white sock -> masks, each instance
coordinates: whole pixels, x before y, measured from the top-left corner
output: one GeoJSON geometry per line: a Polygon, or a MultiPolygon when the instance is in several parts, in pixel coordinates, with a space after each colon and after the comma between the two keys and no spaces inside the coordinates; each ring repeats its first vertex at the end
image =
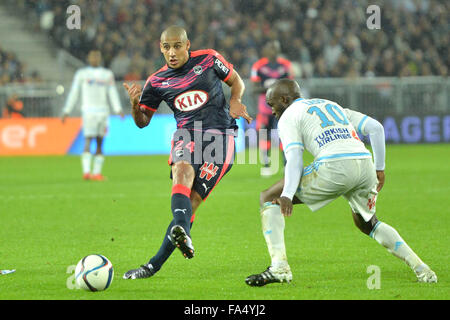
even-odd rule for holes
{"type": "Polygon", "coordinates": [[[380,221],[375,225],[374,229],[370,235],[373,238],[379,243],[385,247],[390,253],[406,262],[407,265],[411,267],[414,271],[419,272],[426,266],[423,262],[406,243],[396,230],[387,224],[380,221]]]}
{"type": "Polygon", "coordinates": [[[281,213],[280,207],[281,206],[269,203],[265,203],[261,210],[262,228],[263,232],[267,245],[269,253],[271,257],[271,266],[275,268],[279,268],[288,267],[287,258],[284,239],[284,234],[285,222],[284,217],[281,213]]]}
{"type": "Polygon", "coordinates": [[[81,155],[82,168],[83,174],[87,174],[90,173],[91,169],[91,165],[92,155],[90,152],[83,152],[81,155]]]}
{"type": "Polygon", "coordinates": [[[101,174],[102,169],[104,161],[104,156],[99,154],[94,156],[93,173],[94,175],[101,174]]]}

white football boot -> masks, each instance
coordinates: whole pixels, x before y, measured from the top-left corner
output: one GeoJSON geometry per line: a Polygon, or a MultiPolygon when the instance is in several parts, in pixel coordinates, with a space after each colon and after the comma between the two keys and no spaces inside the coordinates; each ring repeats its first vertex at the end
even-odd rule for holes
{"type": "Polygon", "coordinates": [[[417,275],[418,282],[427,283],[437,283],[437,277],[434,271],[431,270],[428,266],[429,265],[424,264],[420,271],[415,271],[416,277],[417,275]]]}

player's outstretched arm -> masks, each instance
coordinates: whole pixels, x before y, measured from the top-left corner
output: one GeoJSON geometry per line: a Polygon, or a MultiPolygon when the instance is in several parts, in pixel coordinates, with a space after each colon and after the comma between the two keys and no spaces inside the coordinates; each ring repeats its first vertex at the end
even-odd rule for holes
{"type": "Polygon", "coordinates": [[[290,147],[289,149],[289,144],[285,152],[286,162],[284,178],[284,183],[283,190],[280,197],[274,200],[274,202],[279,204],[281,208],[281,213],[285,216],[290,216],[292,213],[293,199],[300,183],[302,174],[303,166],[303,150],[297,145],[290,147]]]}
{"type": "Polygon", "coordinates": [[[245,85],[243,81],[237,72],[233,70],[230,78],[226,81],[227,85],[231,87],[230,108],[230,114],[233,118],[237,118],[244,117],[249,124],[253,120],[247,112],[246,106],[241,103],[241,100],[245,89],[245,85]]]}
{"type": "Polygon", "coordinates": [[[374,162],[376,170],[377,180],[378,178],[377,192],[381,191],[384,185],[385,181],[385,152],[385,137],[384,128],[382,124],[376,120],[370,117],[368,117],[365,125],[364,130],[369,136],[372,149],[374,157],[374,162]]]}
{"type": "Polygon", "coordinates": [[[382,124],[375,119],[371,117],[356,111],[346,108],[345,107],[345,111],[350,121],[360,134],[365,136],[369,135],[370,139],[376,172],[377,178],[378,179],[377,192],[379,192],[383,187],[385,183],[385,156],[386,152],[385,143],[385,137],[384,128],[382,124]]]}
{"type": "Polygon", "coordinates": [[[385,174],[384,170],[377,170],[376,173],[378,181],[377,190],[378,193],[383,187],[385,182],[385,174]]]}
{"type": "Polygon", "coordinates": [[[79,95],[81,91],[82,75],[82,71],[78,70],[75,74],[70,91],[62,111],[61,120],[63,124],[64,124],[67,117],[75,106],[76,103],[79,95]]]}
{"type": "Polygon", "coordinates": [[[147,109],[141,109],[139,105],[139,99],[141,95],[142,91],[142,87],[138,84],[133,83],[130,87],[127,83],[123,83],[123,85],[127,91],[129,96],[132,109],[131,108],[131,113],[136,125],[140,128],[146,127],[149,123],[154,113],[155,112],[147,109]]]}

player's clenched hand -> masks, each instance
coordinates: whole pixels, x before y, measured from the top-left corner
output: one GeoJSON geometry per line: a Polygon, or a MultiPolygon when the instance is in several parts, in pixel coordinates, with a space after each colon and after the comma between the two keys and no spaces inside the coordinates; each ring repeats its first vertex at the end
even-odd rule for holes
{"type": "Polygon", "coordinates": [[[141,85],[134,83],[130,86],[126,83],[123,83],[123,85],[127,91],[130,99],[130,101],[133,107],[135,107],[139,104],[139,100],[142,92],[142,88],[141,85]]]}
{"type": "Polygon", "coordinates": [[[242,104],[240,100],[235,99],[231,99],[230,102],[230,114],[233,118],[237,119],[241,117],[243,117],[250,125],[250,123],[253,119],[251,118],[247,112],[247,110],[246,106],[242,104]]]}
{"type": "Polygon", "coordinates": [[[285,197],[279,197],[281,198],[277,198],[272,201],[273,204],[278,204],[280,205],[281,213],[285,216],[291,216],[292,214],[293,205],[291,200],[289,198],[285,197]]]}
{"type": "Polygon", "coordinates": [[[377,190],[378,193],[383,187],[385,182],[385,175],[384,171],[378,171],[377,169],[376,173],[378,181],[377,190]]]}

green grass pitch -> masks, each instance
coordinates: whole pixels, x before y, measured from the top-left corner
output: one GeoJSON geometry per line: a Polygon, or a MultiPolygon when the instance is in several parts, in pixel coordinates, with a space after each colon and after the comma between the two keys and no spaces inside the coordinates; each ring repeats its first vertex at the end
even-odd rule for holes
{"type": "Polygon", "coordinates": [[[177,249],[161,270],[151,279],[129,281],[121,279],[123,273],[144,263],[158,250],[167,226],[171,219],[170,204],[171,184],[166,156],[110,156],[105,159],[104,173],[109,179],[104,182],[82,182],[80,159],[76,156],[50,157],[0,157],[0,269],[18,269],[14,274],[0,276],[0,299],[124,299],[193,300],[340,299],[449,299],[449,244],[450,145],[439,145],[392,145],[387,148],[386,185],[378,197],[377,214],[379,219],[393,226],[422,259],[431,266],[438,276],[438,284],[420,284],[407,266],[354,226],[348,204],[341,198],[314,214],[304,206],[295,206],[293,216],[286,219],[286,247],[294,281],[290,284],[274,284],[259,288],[248,287],[244,282],[245,276],[265,270],[270,262],[262,232],[259,211],[259,193],[281,177],[281,172],[272,178],[260,178],[258,165],[236,164],[198,211],[192,233],[196,254],[193,260],[185,260],[177,249]],[[70,289],[74,266],[83,256],[97,252],[108,257],[114,265],[115,277],[108,291],[94,293],[70,289]],[[372,274],[367,272],[370,266],[380,267],[380,289],[369,289],[366,282],[372,274]]]}

